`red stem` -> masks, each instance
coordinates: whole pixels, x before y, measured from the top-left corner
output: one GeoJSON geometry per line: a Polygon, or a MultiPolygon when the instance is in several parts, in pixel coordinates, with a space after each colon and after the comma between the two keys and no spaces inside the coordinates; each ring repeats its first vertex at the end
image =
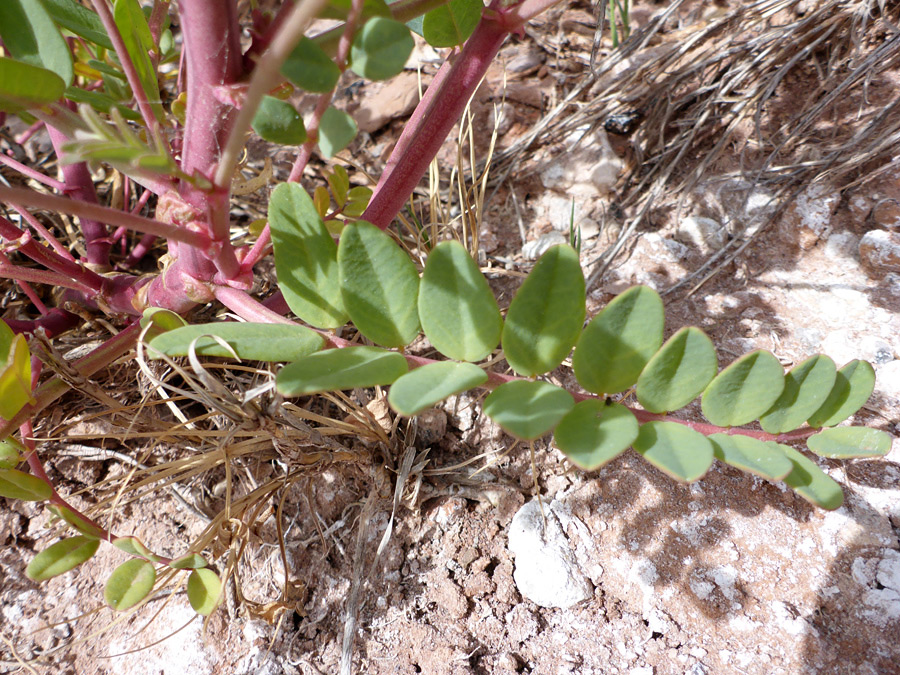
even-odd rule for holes
{"type": "Polygon", "coordinates": [[[65,183],[49,177],[36,170],[21,163],[3,153],[0,153],[0,164],[5,164],[19,173],[27,177],[37,181],[53,189],[64,191],[66,186],[65,183]]]}

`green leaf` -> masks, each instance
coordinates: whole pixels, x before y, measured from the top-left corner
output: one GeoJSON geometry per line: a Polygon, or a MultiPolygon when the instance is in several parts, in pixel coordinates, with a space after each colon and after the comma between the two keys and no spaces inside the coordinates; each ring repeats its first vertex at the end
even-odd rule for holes
{"type": "Polygon", "coordinates": [[[149,550],[137,537],[131,536],[117,537],[111,542],[115,547],[133,556],[154,562],[159,562],[160,558],[149,550]]]}
{"type": "Polygon", "coordinates": [[[451,0],[448,4],[436,8],[425,15],[422,26],[422,33],[429,44],[434,47],[452,47],[462,44],[471,34],[479,23],[484,6],[481,0],[451,0]]]}
{"type": "Polygon", "coordinates": [[[580,402],[560,421],[554,432],[554,439],[557,446],[573,463],[586,470],[593,470],[608,462],[626,450],[637,438],[639,431],[639,425],[633,414],[625,407],[617,403],[607,403],[594,399],[589,399],[580,402]]]}
{"type": "Polygon", "coordinates": [[[263,97],[252,123],[253,130],[264,140],[282,145],[299,145],[307,141],[307,135],[303,121],[296,109],[291,103],[267,95],[263,97]]]}
{"type": "Polygon", "coordinates": [[[179,315],[171,310],[156,307],[152,307],[144,310],[139,321],[142,329],[147,329],[146,338],[151,340],[161,333],[188,325],[186,321],[179,315]]]}
{"type": "Polygon", "coordinates": [[[281,68],[281,73],[296,86],[309,92],[320,93],[327,93],[334,88],[341,74],[340,69],[322,49],[311,39],[303,37],[285,61],[281,68]]]}
{"type": "Polygon", "coordinates": [[[829,510],[837,509],[842,505],[844,496],[840,485],[821,470],[815,462],[796,450],[784,445],[779,445],[780,449],[793,464],[793,470],[782,480],[802,497],[816,506],[829,510]]]}
{"type": "Polygon", "coordinates": [[[716,376],[703,393],[701,405],[704,416],[712,423],[718,426],[740,426],[755,420],[767,411],[779,397],[784,387],[784,370],[775,356],[768,351],[758,350],[745,355],[737,360],[716,376]]]}
{"type": "Polygon", "coordinates": [[[836,368],[834,363],[829,357],[822,355],[815,355],[793,368],[785,377],[785,388],[766,414],[759,419],[763,429],[774,434],[787,432],[798,428],[821,407],[831,391],[836,379],[836,368]]]}
{"type": "Polygon", "coordinates": [[[300,325],[257,323],[220,322],[187,326],[163,333],[150,342],[151,347],[169,356],[187,356],[192,343],[198,355],[233,358],[235,352],[239,358],[258,361],[294,361],[317,351],[324,346],[324,339],[312,330],[300,325]],[[228,344],[233,352],[212,338],[207,336],[216,336],[228,344]]]}
{"type": "Polygon", "coordinates": [[[351,47],[349,67],[360,76],[372,80],[384,80],[401,73],[414,47],[414,41],[408,27],[392,19],[375,17],[368,20],[355,37],[351,47]]]}
{"type": "Polygon", "coordinates": [[[297,396],[315,393],[391,384],[408,371],[408,364],[403,355],[374,347],[360,346],[337,349],[330,349],[317,353],[285,366],[276,376],[276,389],[285,396],[297,396]]]}
{"type": "Polygon", "coordinates": [[[326,228],[309,195],[296,183],[290,182],[279,185],[273,192],[270,199],[268,216],[274,249],[274,255],[279,287],[292,311],[304,321],[319,328],[336,328],[345,324],[348,319],[341,293],[336,244],[326,228]]]}
{"type": "Polygon", "coordinates": [[[4,321],[0,320],[0,367],[7,365],[10,354],[12,350],[16,335],[8,325],[4,321]]]}
{"type": "Polygon", "coordinates": [[[4,497],[26,501],[42,501],[50,498],[52,494],[52,489],[48,483],[33,475],[14,469],[0,470],[0,497],[4,497]]]}
{"type": "Polygon", "coordinates": [[[193,570],[188,577],[187,586],[187,594],[192,608],[200,615],[209,616],[219,603],[222,593],[222,584],[217,574],[212,570],[205,568],[193,570]]]}
{"type": "Polygon", "coordinates": [[[396,380],[389,390],[388,400],[392,408],[402,415],[413,416],[449,397],[485,383],[489,377],[482,369],[470,363],[459,363],[447,361],[429,364],[415,369],[396,380]]]}
{"type": "Polygon", "coordinates": [[[533,440],[542,436],[552,429],[574,406],[574,400],[568,392],[561,388],[542,381],[517,380],[505,383],[496,389],[484,400],[483,411],[506,431],[512,435],[525,440],[533,440]]]}
{"type": "Polygon", "coordinates": [[[171,561],[168,566],[174,569],[197,569],[206,567],[208,564],[207,560],[201,555],[194,553],[190,553],[171,561]]]}
{"type": "Polygon", "coordinates": [[[96,553],[100,544],[99,540],[81,536],[76,536],[59,541],[37,554],[28,565],[25,572],[28,577],[35,581],[43,581],[67,572],[88,560],[96,553]]]}
{"type": "Polygon", "coordinates": [[[348,114],[333,107],[328,107],[321,118],[318,133],[318,144],[322,153],[326,158],[330,158],[343,149],[355,138],[358,130],[357,124],[348,114]]]}
{"type": "Polygon", "coordinates": [[[59,26],[89,41],[111,50],[113,46],[99,17],[96,13],[90,10],[73,0],[41,0],[52,18],[59,26]]]}
{"type": "Polygon", "coordinates": [[[892,439],[890,435],[882,431],[866,427],[840,427],[827,429],[807,439],[807,447],[821,457],[840,459],[883,456],[890,452],[892,444],[892,439]]]}
{"type": "Polygon", "coordinates": [[[417,269],[408,256],[391,237],[373,225],[362,220],[346,226],[341,235],[337,255],[341,289],[344,305],[352,321],[363,335],[374,342],[387,347],[402,347],[410,343],[419,333],[417,305],[419,279],[417,269]]]}
{"type": "Polygon", "coordinates": [[[114,0],[114,19],[138,76],[139,81],[156,118],[163,125],[165,121],[165,114],[160,102],[159,86],[154,66],[150,56],[150,51],[156,51],[157,48],[148,24],[138,0],[114,0]]]}
{"type": "Polygon", "coordinates": [[[42,3],[37,0],[1,0],[0,5],[0,36],[8,53],[17,60],[54,71],[67,85],[72,83],[74,76],[72,56],[67,44],[42,3]]]}
{"type": "Polygon", "coordinates": [[[637,438],[633,445],[634,449],[649,462],[670,476],[680,481],[689,482],[695,481],[705,474],[713,462],[714,454],[712,443],[703,435],[684,425],[672,422],[652,421],[642,425],[637,438]]]}
{"type": "Polygon", "coordinates": [[[573,356],[573,370],[580,385],[587,390],[599,394],[612,394],[624,391],[636,383],[642,370],[663,343],[664,315],[663,303],[657,292],[647,286],[633,286],[615,298],[588,324],[578,341],[573,356]]]}
{"type": "Polygon", "coordinates": [[[140,120],[141,118],[140,114],[108,96],[98,92],[86,90],[75,86],[69,86],[64,93],[64,97],[68,100],[77,103],[83,103],[100,112],[109,113],[115,108],[126,119],[133,121],[140,120]]]}
{"type": "Polygon", "coordinates": [[[152,589],[156,579],[156,572],[152,562],[140,559],[131,559],[117,567],[110,576],[105,586],[104,595],[107,604],[116,611],[124,611],[136,605],[148,595],[152,589]]]}
{"type": "Polygon", "coordinates": [[[345,169],[341,165],[336,165],[333,170],[326,179],[331,189],[334,199],[338,206],[342,208],[346,203],[350,187],[349,177],[345,169]]]}
{"type": "Polygon", "coordinates": [[[348,201],[343,207],[343,214],[349,218],[357,218],[364,213],[371,199],[373,192],[370,188],[363,186],[357,186],[350,189],[347,195],[348,201]]]}
{"type": "Polygon", "coordinates": [[[9,341],[8,328],[3,324],[6,329],[3,333],[1,348],[6,348],[6,353],[0,363],[0,417],[10,420],[26,405],[35,403],[31,388],[31,367],[30,352],[24,335],[16,335],[9,341]]]}
{"type": "Polygon", "coordinates": [[[99,527],[67,506],[51,504],[46,508],[56,516],[61,519],[74,529],[89,538],[98,539],[105,537],[105,532],[99,527]]]}
{"type": "Polygon", "coordinates": [[[748,436],[719,433],[708,437],[712,443],[715,457],[721,461],[743,471],[748,472],[769,480],[781,480],[793,469],[793,465],[782,452],[779,444],[771,441],[761,441],[748,436]]]}
{"type": "Polygon", "coordinates": [[[460,242],[453,240],[440,243],[429,254],[423,274],[418,297],[418,311],[423,330],[435,348],[449,358],[464,361],[478,361],[489,355],[496,347],[500,340],[503,323],[497,304],[489,285],[476,264],[460,242]]]}
{"type": "Polygon", "coordinates": [[[835,426],[855,413],[864,405],[874,391],[875,383],[875,371],[869,362],[858,360],[853,360],[837,371],[835,382],[827,398],[818,410],[809,418],[808,423],[811,427],[826,427],[835,426]]]}
{"type": "Polygon", "coordinates": [[[67,84],[55,73],[47,69],[0,56],[0,111],[19,113],[26,109],[39,107],[57,101],[62,97],[67,84]]]}
{"type": "Polygon", "coordinates": [[[674,334],[652,358],[639,377],[636,391],[639,402],[646,410],[656,413],[663,413],[680,408],[689,403],[706,388],[716,374],[717,360],[713,343],[698,327],[685,327],[674,334]]]}
{"type": "Polygon", "coordinates": [[[13,443],[8,440],[0,440],[0,469],[13,469],[22,459],[17,448],[13,443]]]}
{"type": "Polygon", "coordinates": [[[509,365],[520,375],[531,376],[545,373],[557,367],[567,355],[580,335],[585,315],[585,284],[577,253],[570,245],[559,245],[548,250],[540,259],[519,289],[509,307],[502,333],[502,346],[509,365]]]}
{"type": "MultiPolygon", "coordinates": [[[[352,0],[330,0],[324,9],[321,14],[321,18],[337,19],[342,21],[346,21],[352,5],[352,0]]],[[[384,0],[364,0],[361,19],[364,20],[374,16],[379,16],[391,18],[392,14],[390,9],[384,0]]]]}

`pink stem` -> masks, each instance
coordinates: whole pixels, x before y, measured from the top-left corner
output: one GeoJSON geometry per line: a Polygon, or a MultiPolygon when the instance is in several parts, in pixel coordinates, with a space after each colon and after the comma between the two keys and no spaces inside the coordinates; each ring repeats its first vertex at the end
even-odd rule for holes
{"type": "Polygon", "coordinates": [[[25,165],[0,152],[0,163],[5,164],[19,173],[43,184],[53,189],[60,191],[65,191],[65,183],[49,177],[34,169],[25,165]]]}
{"type": "Polygon", "coordinates": [[[0,263],[0,277],[12,279],[21,282],[39,283],[62,288],[67,288],[89,294],[92,293],[92,289],[65,275],[56,272],[0,263]]]}
{"type": "Polygon", "coordinates": [[[15,138],[16,144],[23,145],[28,142],[32,136],[40,130],[44,123],[42,120],[37,120],[27,129],[15,138]]]}
{"type": "Polygon", "coordinates": [[[68,260],[74,261],[74,257],[64,245],[56,239],[42,223],[23,207],[14,203],[8,204],[43,238],[58,255],[68,260]]]}
{"type": "Polygon", "coordinates": [[[333,91],[319,97],[317,104],[307,126],[308,140],[301,146],[289,176],[288,181],[293,182],[299,182],[311,156],[314,149],[317,145],[318,139],[318,130],[322,117],[329,106],[333,95],[333,91]]]}
{"type": "Polygon", "coordinates": [[[248,274],[252,272],[253,267],[269,253],[271,249],[271,232],[269,224],[267,223],[249,251],[246,253],[241,262],[241,273],[248,274]]]}

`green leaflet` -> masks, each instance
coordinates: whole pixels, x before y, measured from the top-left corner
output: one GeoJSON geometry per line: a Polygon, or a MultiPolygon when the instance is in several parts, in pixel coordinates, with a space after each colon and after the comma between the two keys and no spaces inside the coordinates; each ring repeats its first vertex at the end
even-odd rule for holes
{"type": "Polygon", "coordinates": [[[661,298],[653,289],[645,286],[634,286],[613,299],[587,326],[578,341],[573,356],[573,369],[579,384],[587,390],[599,394],[612,394],[624,391],[636,383],[642,370],[663,343],[664,310],[661,298]]]}
{"type": "Polygon", "coordinates": [[[201,555],[194,553],[190,553],[171,561],[168,566],[174,569],[195,569],[207,567],[208,563],[207,560],[201,555]]]}
{"type": "Polygon", "coordinates": [[[639,402],[646,410],[656,413],[663,413],[683,407],[703,391],[716,374],[717,360],[714,347],[708,336],[697,327],[685,327],[673,335],[652,358],[639,377],[636,391],[639,402]]]}
{"type": "MultiPolygon", "coordinates": [[[[10,342],[7,352],[4,356],[5,364],[0,359],[0,416],[8,420],[13,418],[25,405],[34,403],[31,387],[31,369],[30,352],[24,335],[15,335],[10,342]]],[[[9,331],[7,325],[3,324],[4,328],[9,331]]]]}
{"type": "Polygon", "coordinates": [[[268,95],[263,97],[252,123],[253,130],[263,139],[281,145],[299,145],[307,141],[307,133],[302,119],[294,106],[288,102],[268,95]]]}
{"type": "Polygon", "coordinates": [[[389,235],[369,223],[359,221],[346,226],[341,235],[337,256],[342,296],[345,307],[351,319],[361,333],[374,342],[386,347],[402,347],[410,343],[419,333],[417,302],[419,287],[418,272],[408,256],[389,235]]]}
{"type": "Polygon", "coordinates": [[[28,565],[26,569],[26,576],[35,581],[43,581],[64,573],[72,569],[93,557],[100,545],[100,540],[81,536],[76,536],[59,541],[37,554],[28,565]]]}
{"type": "Polygon", "coordinates": [[[118,111],[125,119],[132,121],[136,121],[141,119],[140,114],[121,103],[104,94],[79,88],[75,86],[70,86],[65,90],[64,95],[67,100],[77,103],[83,103],[88,105],[95,110],[100,112],[109,113],[114,109],[118,111]]]}
{"type": "MultiPolygon", "coordinates": [[[[322,12],[320,17],[346,21],[352,4],[351,0],[330,0],[322,12]]],[[[374,16],[381,16],[387,18],[391,18],[392,14],[390,9],[384,0],[364,0],[361,19],[364,20],[374,16]]]]}
{"type": "Polygon", "coordinates": [[[827,510],[833,510],[838,508],[842,505],[844,496],[840,485],[821,470],[816,463],[801,453],[785,445],[778,445],[793,465],[792,471],[784,478],[784,482],[802,497],[813,504],[827,510]]]}
{"type": "Polygon", "coordinates": [[[747,436],[718,433],[708,437],[713,446],[714,454],[717,459],[743,471],[748,472],[769,480],[781,480],[793,469],[793,465],[782,451],[780,445],[771,441],[761,441],[747,436]]]}
{"type": "Polygon", "coordinates": [[[423,330],[436,349],[449,358],[464,361],[478,361],[489,355],[500,341],[503,321],[493,294],[484,277],[464,247],[458,241],[446,241],[437,245],[428,256],[418,295],[418,311],[423,330]]]}
{"type": "Polygon", "coordinates": [[[573,463],[586,470],[593,470],[608,462],[626,450],[637,438],[639,431],[639,425],[633,414],[625,407],[616,403],[607,403],[594,399],[589,399],[580,402],[567,414],[561,419],[554,432],[554,440],[557,446],[573,463]]]}
{"type": "Polygon", "coordinates": [[[68,46],[42,3],[36,0],[3,0],[0,4],[0,36],[8,53],[17,60],[36,66],[45,68],[57,74],[67,86],[72,83],[74,76],[72,56],[68,46]]]}
{"type": "Polygon", "coordinates": [[[475,364],[447,361],[429,364],[413,370],[402,376],[394,382],[389,391],[388,400],[392,408],[402,415],[413,416],[449,397],[485,383],[489,376],[475,364]]]}
{"type": "Polygon", "coordinates": [[[391,384],[408,371],[408,365],[403,355],[374,347],[360,346],[322,351],[285,366],[276,376],[276,389],[285,396],[297,396],[327,391],[332,391],[391,384]]]}
{"type": "Polygon", "coordinates": [[[79,4],[74,0],[41,0],[53,20],[61,27],[89,41],[111,50],[113,46],[98,15],[94,12],[79,4]]]}
{"type": "Polygon", "coordinates": [[[351,47],[349,67],[360,76],[372,80],[384,80],[401,73],[414,47],[414,41],[407,26],[392,19],[381,17],[375,17],[368,20],[356,35],[351,47]]]}
{"type": "Polygon", "coordinates": [[[16,446],[8,440],[0,440],[0,469],[13,469],[22,459],[16,446]]]}
{"type": "Polygon", "coordinates": [[[328,232],[311,199],[299,184],[291,182],[279,185],[273,192],[270,199],[268,217],[274,249],[274,255],[279,287],[292,311],[305,322],[320,328],[336,328],[345,324],[348,319],[342,298],[337,260],[337,246],[328,232]]]}
{"type": "Polygon", "coordinates": [[[336,85],[341,73],[340,69],[316,43],[309,38],[303,37],[285,61],[281,68],[281,73],[295,85],[309,92],[324,93],[331,91],[336,85]]]}
{"type": "Polygon", "coordinates": [[[713,462],[714,456],[712,443],[703,435],[681,424],[672,422],[652,421],[642,425],[637,438],[633,444],[634,449],[649,462],[665,473],[679,481],[692,482],[704,475],[713,462]]]}
{"type": "Polygon", "coordinates": [[[837,371],[834,384],[828,396],[821,406],[807,421],[811,427],[826,427],[835,426],[855,413],[864,405],[874,391],[875,381],[875,371],[869,362],[858,360],[853,360],[837,371]]]}
{"type": "Polygon", "coordinates": [[[186,587],[188,597],[192,608],[200,615],[207,616],[215,609],[221,598],[222,584],[220,579],[215,572],[207,568],[199,568],[192,571],[189,576],[186,587]]]}
{"type": "Polygon", "coordinates": [[[484,6],[481,0],[451,0],[447,4],[436,8],[425,14],[422,25],[422,34],[430,45],[434,47],[452,47],[462,44],[471,34],[479,23],[484,6]]]}
{"type": "Polygon", "coordinates": [[[540,259],[519,289],[509,307],[502,333],[502,346],[509,365],[520,375],[531,376],[542,374],[554,369],[563,361],[580,335],[585,315],[585,284],[577,253],[570,245],[559,245],[548,250],[540,259]]]}
{"type": "Polygon", "coordinates": [[[322,153],[326,158],[330,158],[343,149],[355,138],[358,130],[356,122],[346,113],[330,106],[321,117],[318,133],[318,144],[322,153]]]}
{"type": "Polygon", "coordinates": [[[114,19],[138,76],[141,86],[159,124],[165,124],[165,114],[160,102],[159,86],[154,66],[150,58],[150,52],[157,50],[151,32],[138,0],[114,0],[114,19]]]}
{"type": "Polygon", "coordinates": [[[770,433],[784,433],[798,428],[821,407],[831,391],[836,379],[836,370],[834,362],[828,357],[823,355],[816,355],[795,366],[786,376],[784,390],[767,413],[760,418],[760,423],[763,429],[770,433]]]}
{"type": "Polygon", "coordinates": [[[17,113],[30,108],[34,108],[54,102],[61,98],[66,87],[65,82],[55,73],[47,69],[0,56],[0,111],[17,113]]]}
{"type": "Polygon", "coordinates": [[[152,589],[156,579],[156,572],[152,562],[140,559],[132,559],[120,565],[114,570],[107,581],[104,592],[104,596],[107,603],[112,609],[119,611],[127,610],[137,604],[147,596],[152,589]]]}
{"type": "Polygon", "coordinates": [[[739,426],[753,421],[766,412],[779,397],[783,390],[785,381],[783,368],[774,355],[767,351],[759,350],[745,355],[737,360],[717,375],[702,394],[702,410],[705,417],[712,423],[718,426],[739,426]]]}
{"type": "Polygon", "coordinates": [[[840,459],[883,456],[890,452],[892,444],[892,439],[890,435],[882,431],[866,427],[838,427],[824,430],[817,434],[807,439],[807,445],[811,451],[822,457],[840,459]]]}
{"type": "Polygon", "coordinates": [[[525,440],[533,440],[542,436],[552,429],[574,406],[574,399],[567,391],[545,382],[537,381],[518,380],[505,383],[496,389],[484,400],[483,411],[506,431],[512,435],[525,440]]]}
{"type": "Polygon", "coordinates": [[[154,562],[159,562],[160,557],[154,554],[136,537],[131,536],[119,537],[111,541],[115,547],[133,556],[154,562]]]}
{"type": "Polygon", "coordinates": [[[103,530],[93,523],[66,506],[55,504],[49,504],[46,508],[57,517],[61,519],[74,529],[89,538],[98,539],[102,538],[104,534],[103,530]]]}
{"type": "MultiPolygon", "coordinates": [[[[161,334],[150,342],[150,347],[169,356],[188,356],[192,343],[197,355],[231,358],[236,354],[239,359],[266,361],[295,361],[324,347],[324,339],[309,328],[298,325],[230,322],[220,322],[180,327],[161,334]],[[214,339],[207,336],[215,336],[226,343],[230,349],[214,339]]],[[[153,358],[153,351],[149,350],[148,355],[153,358]]]]}
{"type": "Polygon", "coordinates": [[[50,498],[52,494],[52,489],[48,483],[33,475],[14,469],[0,470],[0,497],[30,501],[42,501],[50,498]]]}

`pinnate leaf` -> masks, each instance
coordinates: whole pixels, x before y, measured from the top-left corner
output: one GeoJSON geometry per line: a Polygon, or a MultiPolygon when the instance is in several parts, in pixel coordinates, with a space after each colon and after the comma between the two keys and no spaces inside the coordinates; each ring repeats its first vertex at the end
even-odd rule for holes
{"type": "Polygon", "coordinates": [[[702,394],[702,412],[708,420],[717,426],[740,426],[755,420],[767,411],[778,398],[784,388],[784,371],[776,357],[768,351],[758,350],[745,355],[737,360],[717,375],[702,394]]]}
{"type": "Polygon", "coordinates": [[[664,311],[662,300],[656,291],[646,286],[634,286],[616,297],[588,324],[578,341],[573,356],[573,369],[580,385],[589,391],[599,394],[612,394],[621,392],[634,385],[646,364],[663,343],[664,311]]]}
{"type": "Polygon", "coordinates": [[[281,73],[295,85],[309,92],[324,93],[331,91],[337,83],[341,73],[339,68],[313,40],[303,37],[285,61],[281,68],[281,73]]]}
{"type": "Polygon", "coordinates": [[[545,373],[557,367],[567,355],[580,335],[585,315],[585,284],[577,253],[570,245],[559,245],[548,250],[540,259],[519,289],[509,307],[502,333],[502,346],[509,365],[520,375],[531,376],[545,373]]]}
{"type": "Polygon", "coordinates": [[[414,369],[396,380],[389,390],[388,400],[391,406],[402,415],[413,416],[448,397],[462,392],[485,383],[489,376],[475,364],[446,361],[433,363],[414,369]]]}
{"type": "Polygon", "coordinates": [[[853,360],[837,371],[834,384],[826,399],[821,406],[808,420],[808,424],[813,427],[826,427],[835,426],[855,413],[864,405],[874,391],[875,381],[875,370],[867,361],[853,360]]]}
{"type": "Polygon", "coordinates": [[[557,446],[573,463],[586,470],[593,470],[608,462],[626,450],[637,438],[639,431],[639,425],[633,414],[625,407],[616,403],[607,403],[594,399],[589,399],[580,402],[567,414],[561,419],[554,432],[554,440],[557,446]]]}
{"type": "Polygon", "coordinates": [[[844,496],[840,485],[821,470],[814,461],[794,449],[784,445],[779,445],[780,448],[793,465],[791,472],[783,479],[785,483],[806,500],[819,507],[828,510],[838,509],[843,503],[844,496]]]}
{"type": "Polygon", "coordinates": [[[371,80],[383,80],[394,76],[402,71],[414,47],[414,41],[407,26],[392,19],[381,17],[373,17],[366,22],[354,39],[350,52],[350,68],[359,75],[371,80]]]}
{"type": "MultiPolygon", "coordinates": [[[[170,356],[187,356],[192,345],[198,355],[230,358],[235,354],[242,359],[265,361],[294,361],[320,350],[324,344],[324,339],[309,328],[300,325],[230,322],[219,322],[186,326],[163,333],[149,342],[152,348],[170,356]],[[216,336],[232,348],[227,348],[209,336],[216,336]]],[[[153,356],[151,349],[148,355],[153,356]]]]}
{"type": "Polygon", "coordinates": [[[826,429],[807,439],[807,447],[818,455],[826,458],[843,459],[865,457],[876,457],[885,455],[891,450],[892,440],[890,435],[882,431],[866,427],[854,427],[850,426],[826,429]]]}
{"type": "Polygon", "coordinates": [[[296,109],[290,102],[266,95],[261,101],[252,123],[253,130],[264,140],[282,145],[300,145],[306,141],[307,135],[303,121],[296,109]]]}
{"type": "Polygon", "coordinates": [[[222,582],[215,572],[207,568],[199,568],[192,571],[188,577],[187,586],[187,594],[192,608],[200,615],[207,616],[215,609],[221,599],[222,591],[222,582]]]}
{"type": "Polygon", "coordinates": [[[574,406],[574,400],[570,394],[563,389],[542,381],[517,380],[505,383],[493,391],[483,402],[483,411],[506,431],[512,435],[524,440],[533,440],[542,436],[552,429],[574,406]]]}
{"type": "Polygon", "coordinates": [[[0,497],[30,501],[42,501],[50,498],[52,490],[49,484],[36,476],[14,469],[0,470],[0,497]]]}
{"type": "Polygon", "coordinates": [[[503,324],[497,303],[487,282],[466,250],[457,240],[441,242],[429,254],[423,274],[418,297],[418,311],[423,330],[436,349],[449,358],[464,361],[478,361],[489,355],[499,343],[503,324]]]}
{"type": "Polygon", "coordinates": [[[687,482],[695,481],[705,474],[713,462],[714,456],[712,443],[703,435],[684,425],[672,422],[652,421],[642,425],[638,436],[633,445],[634,449],[649,462],[676,480],[687,482]]]}
{"type": "Polygon", "coordinates": [[[28,565],[26,569],[26,576],[35,581],[42,581],[64,573],[87,561],[96,553],[100,544],[100,540],[82,536],[76,536],[59,541],[37,554],[28,565]]]}
{"type": "Polygon", "coordinates": [[[107,581],[104,592],[104,597],[108,605],[113,609],[119,611],[127,610],[137,604],[147,596],[152,589],[156,579],[156,572],[152,562],[140,559],[132,559],[120,565],[114,570],[107,581]]]}
{"type": "Polygon", "coordinates": [[[74,75],[72,57],[68,46],[42,3],[36,0],[3,0],[0,4],[0,36],[8,53],[18,60],[53,71],[68,85],[72,83],[74,75]]]}
{"type": "Polygon", "coordinates": [[[785,377],[784,390],[766,414],[759,419],[763,429],[770,433],[784,433],[798,428],[821,407],[831,391],[836,379],[836,368],[834,363],[829,357],[822,355],[815,355],[794,367],[785,377]]]}
{"type": "Polygon", "coordinates": [[[391,384],[408,371],[407,361],[401,354],[373,347],[361,346],[322,351],[285,366],[276,376],[276,389],[285,396],[297,396],[321,392],[391,384]]]}
{"type": "Polygon", "coordinates": [[[703,391],[717,373],[717,359],[714,347],[708,336],[697,327],[685,327],[673,335],[652,358],[639,377],[636,391],[639,402],[646,410],[656,413],[663,413],[683,407],[703,391]]]}
{"type": "Polygon", "coordinates": [[[328,107],[321,117],[318,133],[318,144],[322,153],[326,158],[330,158],[343,149],[355,138],[358,130],[357,124],[348,114],[333,107],[328,107]]]}
{"type": "Polygon", "coordinates": [[[423,21],[422,32],[428,43],[434,47],[452,47],[462,44],[472,33],[480,20],[482,10],[484,6],[481,0],[451,0],[446,4],[438,7],[426,14],[423,21]]]}
{"type": "Polygon", "coordinates": [[[721,461],[743,471],[751,473],[769,480],[781,480],[793,469],[793,465],[783,453],[779,444],[771,441],[762,441],[748,436],[719,433],[708,437],[712,443],[715,457],[721,461]]]}

